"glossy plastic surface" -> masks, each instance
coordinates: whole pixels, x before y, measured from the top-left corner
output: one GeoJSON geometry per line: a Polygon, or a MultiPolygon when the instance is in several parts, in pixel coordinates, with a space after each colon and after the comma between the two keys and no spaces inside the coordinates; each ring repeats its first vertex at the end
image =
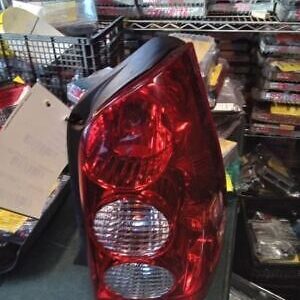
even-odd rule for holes
{"type": "MultiPolygon", "coordinates": [[[[214,271],[221,251],[225,220],[224,211],[224,169],[219,146],[209,107],[203,82],[192,45],[187,44],[173,51],[158,64],[121,90],[103,106],[95,114],[83,134],[80,147],[79,158],[81,198],[86,222],[90,252],[90,263],[96,289],[97,299],[124,299],[115,292],[118,287],[111,288],[113,280],[110,276],[110,286],[105,279],[106,271],[116,266],[123,266],[129,263],[140,263],[160,267],[169,272],[175,280],[171,289],[158,299],[195,299],[202,299],[208,286],[211,275],[214,271]],[[98,240],[94,227],[94,222],[97,212],[117,199],[138,199],[158,211],[169,221],[169,234],[165,243],[151,255],[141,255],[138,250],[134,255],[132,251],[127,255],[108,249],[98,240]]],[[[139,292],[136,285],[134,295],[139,292]]],[[[133,234],[133,229],[129,229],[129,234],[133,234]]],[[[131,223],[135,220],[128,218],[131,223]]]]}

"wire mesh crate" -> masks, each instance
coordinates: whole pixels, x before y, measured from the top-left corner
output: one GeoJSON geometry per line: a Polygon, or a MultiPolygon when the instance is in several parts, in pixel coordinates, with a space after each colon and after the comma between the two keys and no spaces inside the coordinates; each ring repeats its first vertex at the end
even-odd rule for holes
{"type": "Polygon", "coordinates": [[[38,81],[59,97],[65,100],[66,92],[66,85],[76,76],[87,76],[104,67],[114,65],[118,63],[122,56],[122,45],[123,23],[122,18],[118,18],[112,22],[105,22],[99,23],[99,28],[95,34],[90,37],[70,37],[60,36],[54,37],[48,36],[9,34],[0,34],[0,81],[7,81],[19,76],[28,83],[32,84],[38,81]]]}

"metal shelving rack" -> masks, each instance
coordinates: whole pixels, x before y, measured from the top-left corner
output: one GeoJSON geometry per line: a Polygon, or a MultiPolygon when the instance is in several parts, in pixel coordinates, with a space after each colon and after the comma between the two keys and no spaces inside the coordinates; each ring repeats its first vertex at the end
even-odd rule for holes
{"type": "Polygon", "coordinates": [[[180,19],[175,20],[153,19],[127,19],[125,23],[127,29],[137,31],[143,31],[145,32],[150,31],[193,32],[249,32],[270,33],[274,32],[291,33],[300,33],[300,22],[281,22],[273,13],[264,20],[248,15],[209,15],[205,18],[201,19],[180,20],[180,19]]]}

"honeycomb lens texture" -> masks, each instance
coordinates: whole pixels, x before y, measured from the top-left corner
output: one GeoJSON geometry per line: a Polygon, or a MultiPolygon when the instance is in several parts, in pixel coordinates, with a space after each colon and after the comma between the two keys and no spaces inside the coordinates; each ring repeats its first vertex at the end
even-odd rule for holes
{"type": "Polygon", "coordinates": [[[174,283],[174,279],[172,274],[168,270],[161,267],[138,263],[127,263],[111,267],[111,268],[106,271],[104,278],[105,284],[110,291],[127,299],[149,299],[158,298],[169,292],[172,288],[174,283]]]}
{"type": "Polygon", "coordinates": [[[96,214],[93,225],[94,229],[94,233],[98,242],[105,248],[120,255],[129,256],[150,256],[155,254],[166,242],[169,236],[169,225],[167,220],[163,214],[154,207],[141,202],[138,200],[118,200],[102,207],[96,214]]]}

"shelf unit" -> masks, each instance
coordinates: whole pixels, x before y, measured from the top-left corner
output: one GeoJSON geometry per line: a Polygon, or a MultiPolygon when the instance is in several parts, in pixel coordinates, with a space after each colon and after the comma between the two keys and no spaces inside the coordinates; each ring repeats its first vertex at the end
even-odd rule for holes
{"type": "Polygon", "coordinates": [[[137,31],[143,31],[145,32],[150,31],[193,32],[251,32],[270,33],[274,32],[291,33],[300,33],[300,22],[280,22],[274,14],[272,14],[264,20],[248,15],[209,15],[205,18],[201,19],[192,19],[188,20],[182,19],[171,20],[157,19],[129,19],[125,20],[125,25],[127,29],[137,31]]]}

